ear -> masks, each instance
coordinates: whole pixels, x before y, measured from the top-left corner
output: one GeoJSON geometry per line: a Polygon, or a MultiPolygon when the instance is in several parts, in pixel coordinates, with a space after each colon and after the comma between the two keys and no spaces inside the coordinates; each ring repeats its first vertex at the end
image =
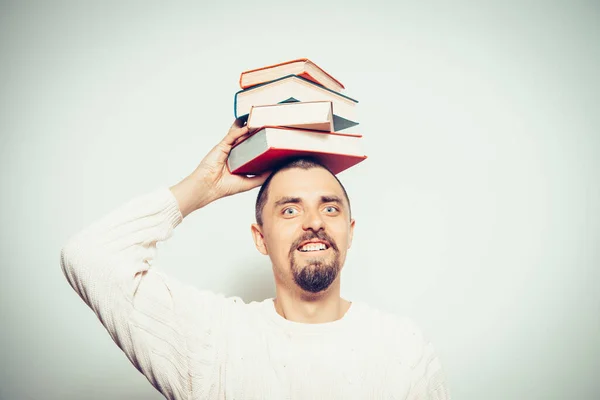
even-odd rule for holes
{"type": "Polygon", "coordinates": [[[353,238],[353,234],[355,225],[355,220],[353,219],[351,219],[350,223],[350,227],[348,245],[348,250],[351,246],[353,238]]]}
{"type": "Polygon", "coordinates": [[[251,224],[251,230],[255,244],[256,247],[258,251],[264,255],[268,255],[268,253],[266,245],[262,231],[262,227],[256,223],[251,224]]]}

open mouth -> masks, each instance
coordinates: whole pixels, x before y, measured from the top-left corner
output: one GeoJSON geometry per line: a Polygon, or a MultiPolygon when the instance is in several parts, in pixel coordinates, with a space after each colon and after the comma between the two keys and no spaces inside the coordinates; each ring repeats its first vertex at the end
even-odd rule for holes
{"type": "Polygon", "coordinates": [[[322,241],[307,241],[309,242],[305,242],[298,247],[298,251],[305,253],[323,251],[329,249],[329,243],[322,241]]]}

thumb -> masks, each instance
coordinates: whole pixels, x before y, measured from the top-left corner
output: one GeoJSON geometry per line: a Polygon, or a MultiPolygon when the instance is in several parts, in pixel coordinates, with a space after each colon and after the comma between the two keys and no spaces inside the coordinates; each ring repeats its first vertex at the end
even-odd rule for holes
{"type": "Polygon", "coordinates": [[[241,189],[242,191],[246,191],[252,189],[261,185],[265,182],[269,175],[270,175],[271,171],[266,171],[259,175],[258,175],[251,177],[245,177],[241,185],[241,189]]]}

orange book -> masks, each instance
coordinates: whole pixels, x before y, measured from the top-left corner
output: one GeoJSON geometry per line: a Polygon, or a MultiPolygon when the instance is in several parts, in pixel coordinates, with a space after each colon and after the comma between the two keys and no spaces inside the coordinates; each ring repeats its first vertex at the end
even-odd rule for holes
{"type": "Polygon", "coordinates": [[[245,89],[263,83],[275,80],[288,75],[297,75],[321,85],[329,89],[340,93],[344,88],[343,84],[307,58],[303,58],[242,72],[240,78],[240,88],[245,89]]]}

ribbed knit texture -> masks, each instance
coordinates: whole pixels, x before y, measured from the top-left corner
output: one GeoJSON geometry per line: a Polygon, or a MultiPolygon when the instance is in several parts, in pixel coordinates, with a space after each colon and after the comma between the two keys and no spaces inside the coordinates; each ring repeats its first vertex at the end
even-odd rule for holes
{"type": "Polygon", "coordinates": [[[238,297],[229,298],[184,284],[151,267],[157,249],[155,243],[168,239],[182,219],[176,199],[168,188],[162,188],[128,202],[70,239],[61,251],[61,265],[68,282],[98,317],[113,339],[137,369],[168,399],[368,399],[445,400],[449,398],[440,364],[431,345],[413,322],[376,310],[355,300],[342,320],[320,324],[304,324],[286,320],[275,311],[273,299],[246,304],[238,297]]]}

